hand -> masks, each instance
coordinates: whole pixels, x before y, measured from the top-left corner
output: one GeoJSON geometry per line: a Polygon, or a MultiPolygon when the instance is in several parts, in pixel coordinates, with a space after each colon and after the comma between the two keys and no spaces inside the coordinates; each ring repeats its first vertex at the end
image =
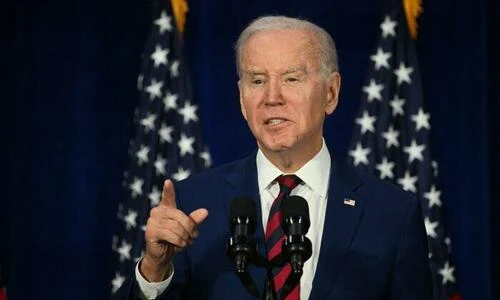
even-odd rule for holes
{"type": "Polygon", "coordinates": [[[147,281],[154,282],[161,281],[172,273],[172,269],[171,262],[174,255],[179,252],[192,243],[194,238],[198,236],[197,226],[205,220],[208,215],[208,211],[204,208],[198,209],[187,215],[176,207],[175,193],[173,184],[171,180],[166,180],[164,183],[161,202],[158,206],[151,209],[149,218],[147,222],[145,235],[146,247],[146,253],[140,264],[140,271],[147,281]]]}

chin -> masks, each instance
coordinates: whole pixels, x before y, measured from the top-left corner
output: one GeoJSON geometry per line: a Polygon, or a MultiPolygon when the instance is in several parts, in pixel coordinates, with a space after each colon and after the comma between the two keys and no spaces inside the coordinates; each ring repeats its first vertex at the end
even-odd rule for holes
{"type": "Polygon", "coordinates": [[[282,142],[271,142],[273,143],[269,143],[263,144],[265,148],[269,150],[270,151],[277,153],[282,152],[284,152],[290,149],[291,147],[292,146],[288,143],[282,142]]]}

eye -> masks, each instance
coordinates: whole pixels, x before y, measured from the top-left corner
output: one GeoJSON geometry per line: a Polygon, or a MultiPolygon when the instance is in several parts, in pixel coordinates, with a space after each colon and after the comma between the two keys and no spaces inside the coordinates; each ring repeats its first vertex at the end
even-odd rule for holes
{"type": "Polygon", "coordinates": [[[264,83],[264,80],[262,79],[253,79],[252,82],[252,84],[256,85],[260,85],[264,83]]]}
{"type": "Polygon", "coordinates": [[[289,77],[284,80],[287,82],[293,82],[291,83],[299,81],[299,79],[295,77],[289,77]]]}

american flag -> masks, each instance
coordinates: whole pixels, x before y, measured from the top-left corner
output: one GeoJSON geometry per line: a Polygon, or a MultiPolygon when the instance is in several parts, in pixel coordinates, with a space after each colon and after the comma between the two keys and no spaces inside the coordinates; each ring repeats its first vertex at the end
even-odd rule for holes
{"type": "Polygon", "coordinates": [[[132,274],[136,263],[144,252],[144,235],[145,225],[151,208],[159,203],[164,180],[169,177],[177,181],[187,178],[195,172],[210,167],[211,163],[210,155],[202,140],[199,109],[192,96],[186,61],[183,57],[181,38],[172,11],[171,1],[154,0],[153,22],[143,55],[142,72],[138,79],[138,88],[140,95],[139,105],[135,113],[135,135],[131,141],[129,151],[130,165],[124,179],[124,186],[128,196],[119,204],[118,219],[118,229],[113,239],[113,249],[116,254],[117,268],[111,283],[112,293],[116,293],[128,275],[132,274]]]}
{"type": "Polygon", "coordinates": [[[380,36],[374,52],[370,57],[370,65],[362,92],[362,98],[359,111],[355,120],[355,128],[349,151],[349,162],[359,169],[371,172],[383,179],[388,180],[417,195],[421,201],[428,240],[430,262],[435,300],[450,299],[461,299],[456,285],[455,268],[450,260],[450,240],[446,233],[442,216],[441,190],[438,184],[438,164],[431,158],[430,137],[430,115],[424,107],[420,76],[414,40],[411,36],[416,30],[414,19],[408,23],[401,0],[390,1],[380,26],[380,36]]]}

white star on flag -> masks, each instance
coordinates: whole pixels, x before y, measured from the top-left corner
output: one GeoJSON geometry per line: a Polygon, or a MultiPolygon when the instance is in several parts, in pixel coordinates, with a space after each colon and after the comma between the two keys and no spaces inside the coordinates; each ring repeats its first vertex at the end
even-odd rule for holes
{"type": "Polygon", "coordinates": [[[404,82],[411,84],[411,80],[410,75],[413,71],[413,67],[406,67],[404,63],[402,62],[400,62],[399,68],[394,71],[394,73],[397,77],[397,84],[399,85],[403,83],[404,82]]]}
{"type": "Polygon", "coordinates": [[[382,133],[382,137],[386,140],[386,147],[388,150],[391,146],[398,147],[399,147],[399,140],[398,142],[399,131],[397,131],[393,129],[393,125],[390,125],[387,131],[382,133]]]}
{"type": "Polygon", "coordinates": [[[386,16],[383,22],[384,23],[381,23],[380,27],[382,31],[382,36],[385,38],[389,36],[391,36],[395,37],[396,35],[395,29],[397,25],[397,22],[392,20],[389,16],[386,16]]]}
{"type": "Polygon", "coordinates": [[[437,162],[433,160],[431,164],[433,170],[433,174],[436,178],[438,175],[438,166],[437,162]]]}
{"type": "Polygon", "coordinates": [[[145,131],[148,132],[151,130],[153,130],[155,128],[155,124],[156,116],[155,114],[148,113],[147,117],[143,118],[140,122],[145,128],[145,131]]]}
{"type": "Polygon", "coordinates": [[[450,266],[450,265],[448,261],[446,261],[444,267],[437,272],[442,275],[443,279],[442,278],[442,282],[443,286],[447,282],[455,283],[455,278],[453,274],[455,268],[450,266]]]}
{"type": "Polygon", "coordinates": [[[211,166],[212,162],[211,163],[211,158],[210,154],[206,148],[204,151],[200,153],[200,157],[204,162],[204,166],[207,168],[211,166]]]}
{"type": "Polygon", "coordinates": [[[394,162],[388,161],[387,157],[384,157],[381,163],[376,165],[377,170],[379,170],[380,174],[380,178],[382,179],[386,178],[386,177],[391,179],[395,177],[394,176],[392,169],[394,168],[395,164],[394,162]]]}
{"type": "Polygon", "coordinates": [[[164,124],[163,123],[158,133],[160,137],[160,142],[164,142],[171,143],[173,140],[172,135],[171,135],[173,130],[174,130],[173,126],[167,126],[164,124]]]}
{"type": "Polygon", "coordinates": [[[120,261],[128,260],[131,258],[130,253],[131,248],[132,250],[132,245],[123,240],[121,245],[117,250],[120,256],[120,261]]]}
{"type": "Polygon", "coordinates": [[[170,73],[172,77],[178,77],[179,75],[179,70],[180,62],[177,60],[176,60],[171,64],[170,69],[170,73]]]}
{"type": "Polygon", "coordinates": [[[190,171],[181,167],[179,167],[176,173],[174,173],[172,177],[177,181],[180,181],[184,179],[189,177],[191,173],[190,171]]]}
{"type": "Polygon", "coordinates": [[[180,153],[181,157],[186,155],[187,153],[191,154],[195,154],[194,153],[193,143],[195,142],[195,138],[193,137],[188,137],[183,133],[181,133],[181,137],[178,142],[179,150],[180,148],[180,153]]]}
{"type": "Polygon", "coordinates": [[[365,164],[366,166],[368,163],[368,159],[367,155],[369,154],[371,150],[368,148],[363,148],[361,144],[362,143],[357,143],[356,148],[353,150],[349,151],[349,155],[354,158],[354,165],[356,166],[361,163],[365,164]]]}
{"type": "Polygon", "coordinates": [[[413,139],[410,146],[406,147],[403,147],[403,151],[409,155],[408,160],[410,164],[416,159],[420,161],[423,161],[423,153],[421,153],[425,150],[426,146],[423,144],[420,145],[416,143],[415,139],[413,139]]]}
{"type": "Polygon", "coordinates": [[[375,99],[379,101],[383,100],[382,99],[381,91],[382,91],[384,87],[383,84],[377,84],[375,80],[371,78],[369,85],[363,87],[363,92],[367,93],[368,101],[371,102],[375,99]]]}
{"type": "Polygon", "coordinates": [[[151,193],[149,193],[148,197],[151,203],[151,206],[154,207],[158,205],[161,199],[161,194],[159,190],[156,186],[153,186],[151,193]]]}
{"type": "Polygon", "coordinates": [[[196,114],[197,106],[195,105],[191,105],[189,101],[187,101],[186,100],[185,105],[183,108],[179,109],[179,114],[183,116],[183,120],[185,124],[188,124],[191,120],[195,122],[199,119],[198,118],[196,114]]]}
{"type": "Polygon", "coordinates": [[[431,208],[435,205],[439,207],[441,206],[441,202],[440,198],[441,194],[441,191],[435,189],[437,188],[433,185],[432,184],[430,191],[425,193],[424,192],[424,197],[429,200],[429,205],[428,203],[429,208],[431,208]]]}
{"type": "Polygon", "coordinates": [[[414,115],[411,116],[411,119],[415,122],[416,128],[417,132],[418,131],[422,128],[430,129],[430,122],[429,124],[430,114],[426,113],[425,114],[422,108],[419,108],[418,113],[414,115]]]}
{"type": "Polygon", "coordinates": [[[375,129],[374,124],[376,120],[376,117],[374,116],[370,116],[367,111],[364,111],[362,117],[355,120],[355,122],[361,126],[361,133],[363,134],[367,132],[367,131],[374,132],[375,132],[375,129]]]}
{"type": "Polygon", "coordinates": [[[377,50],[377,53],[369,57],[375,64],[375,69],[378,70],[382,67],[389,69],[390,67],[388,60],[393,55],[389,52],[384,52],[380,46],[377,50]]]}
{"type": "Polygon", "coordinates": [[[136,227],[136,219],[138,215],[137,212],[134,211],[130,209],[129,208],[128,213],[124,218],[127,230],[128,230],[131,228],[136,227]]]}
{"type": "Polygon", "coordinates": [[[156,45],[155,52],[152,53],[150,57],[154,62],[154,66],[157,67],[163,64],[163,65],[167,66],[168,61],[167,56],[169,52],[169,49],[163,49],[162,50],[161,45],[156,45]]]}
{"type": "Polygon", "coordinates": [[[166,95],[163,100],[165,111],[169,111],[171,109],[177,109],[177,103],[178,95],[176,94],[171,94],[171,92],[167,90],[166,95]]]}
{"type": "Polygon", "coordinates": [[[399,98],[400,97],[396,94],[393,99],[389,103],[392,108],[392,116],[394,116],[394,117],[398,115],[404,116],[404,112],[403,107],[405,103],[405,99],[399,98]]]}
{"type": "Polygon", "coordinates": [[[410,171],[405,171],[405,176],[397,180],[398,184],[400,184],[404,190],[416,193],[417,191],[415,183],[417,182],[417,177],[415,176],[411,176],[409,172],[410,171]]]}
{"type": "Polygon", "coordinates": [[[161,98],[161,88],[162,88],[164,84],[163,81],[157,81],[154,79],[152,79],[150,85],[146,87],[146,91],[149,95],[150,100],[154,100],[156,98],[161,98]]]}
{"type": "Polygon", "coordinates": [[[424,220],[424,222],[426,230],[427,235],[433,238],[435,238],[437,237],[436,228],[439,224],[438,222],[431,222],[429,218],[427,216],[424,220]]]}
{"type": "Polygon", "coordinates": [[[131,183],[129,187],[131,190],[132,191],[132,195],[134,198],[138,195],[142,195],[143,192],[142,191],[143,180],[142,180],[138,178],[134,178],[133,182],[131,183]]]}
{"type": "Polygon", "coordinates": [[[165,11],[162,11],[161,14],[160,18],[154,21],[154,25],[155,23],[159,28],[160,33],[162,34],[166,31],[171,31],[172,29],[171,21],[171,17],[167,15],[165,11]]]}
{"type": "Polygon", "coordinates": [[[157,157],[157,158],[154,163],[155,170],[157,175],[166,175],[165,164],[166,166],[167,161],[160,155],[162,154],[158,154],[157,157]]]}
{"type": "Polygon", "coordinates": [[[114,279],[112,281],[112,293],[116,293],[118,290],[123,284],[125,280],[125,277],[121,275],[117,272],[115,275],[114,279]]]}
{"type": "Polygon", "coordinates": [[[136,156],[138,160],[138,165],[143,165],[141,164],[146,163],[149,161],[149,157],[150,148],[146,146],[142,145],[141,146],[140,150],[136,153],[136,156]]]}

